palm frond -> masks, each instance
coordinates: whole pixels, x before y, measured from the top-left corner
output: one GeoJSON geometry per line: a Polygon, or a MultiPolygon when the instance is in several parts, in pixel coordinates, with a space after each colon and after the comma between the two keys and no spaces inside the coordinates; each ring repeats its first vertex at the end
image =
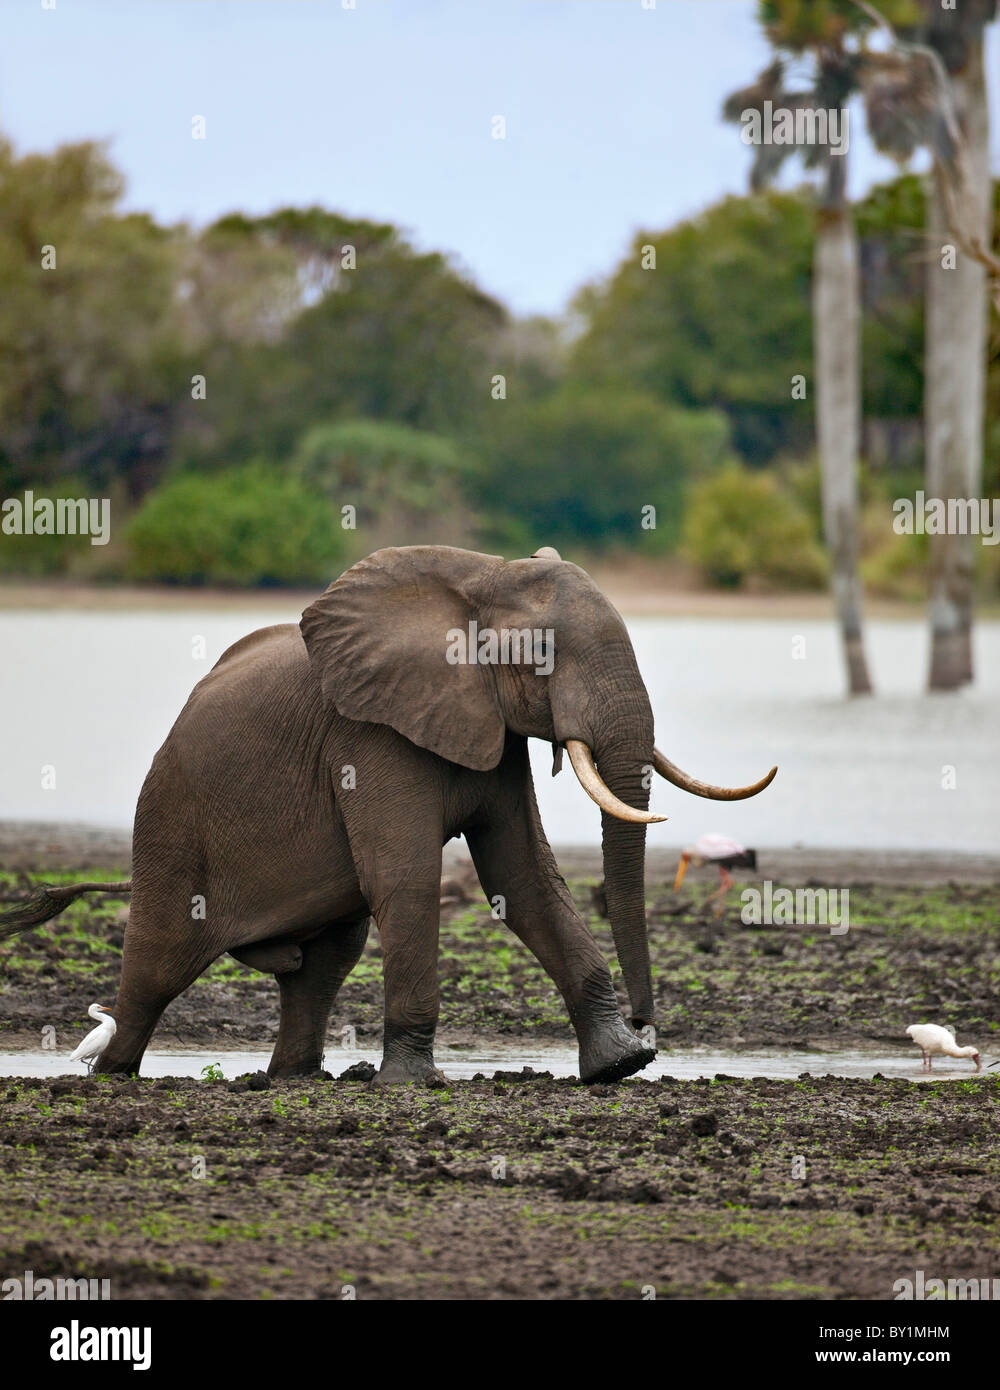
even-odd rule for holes
{"type": "Polygon", "coordinates": [[[723,103],[722,111],[723,119],[737,124],[741,121],[743,112],[747,110],[762,112],[767,101],[775,102],[780,95],[785,69],[784,61],[778,57],[748,86],[729,95],[723,103]]]}
{"type": "Polygon", "coordinates": [[[956,127],[951,108],[950,94],[943,89],[932,59],[921,50],[867,54],[859,70],[859,81],[864,101],[869,132],[877,149],[901,163],[907,162],[919,147],[928,147],[936,159],[946,163],[952,162],[956,154],[956,127]]]}
{"type": "MultiPolygon", "coordinates": [[[[794,123],[796,113],[819,110],[822,106],[815,89],[793,91],[784,89],[782,85],[785,69],[784,62],[779,57],[758,75],[753,83],[731,94],[723,104],[722,113],[725,120],[742,125],[748,112],[757,112],[762,118],[769,103],[773,113],[789,112],[794,123]]],[[[787,160],[797,154],[807,169],[824,168],[831,157],[828,147],[806,140],[799,142],[793,141],[778,143],[762,143],[754,146],[754,154],[750,175],[750,189],[756,193],[771,184],[787,160]]]]}

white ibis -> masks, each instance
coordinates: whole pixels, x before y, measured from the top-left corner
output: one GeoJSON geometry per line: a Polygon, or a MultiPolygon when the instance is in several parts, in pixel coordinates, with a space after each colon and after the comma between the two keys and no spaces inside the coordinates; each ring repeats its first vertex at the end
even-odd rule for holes
{"type": "Polygon", "coordinates": [[[710,833],[701,836],[693,846],[683,850],[674,883],[674,891],[679,889],[689,865],[699,866],[707,863],[718,864],[720,875],[720,889],[708,899],[719,898],[718,916],[722,909],[722,898],[734,882],[727,871],[734,867],[745,867],[756,870],[756,852],[745,848],[741,843],[722,835],[710,833]]]}
{"type": "Polygon", "coordinates": [[[92,1072],[97,1061],[116,1033],[116,1021],[104,1005],[92,1004],[88,1010],[88,1016],[98,1021],[98,1026],[91,1030],[71,1055],[69,1061],[84,1061],[87,1065],[88,1073],[92,1072]]]}
{"type": "Polygon", "coordinates": [[[906,1032],[921,1050],[922,1064],[931,1070],[933,1054],[959,1058],[971,1058],[974,1062],[977,1071],[981,1069],[980,1052],[973,1046],[958,1047],[954,1031],[946,1027],[932,1024],[915,1024],[907,1027],[906,1032]]]}

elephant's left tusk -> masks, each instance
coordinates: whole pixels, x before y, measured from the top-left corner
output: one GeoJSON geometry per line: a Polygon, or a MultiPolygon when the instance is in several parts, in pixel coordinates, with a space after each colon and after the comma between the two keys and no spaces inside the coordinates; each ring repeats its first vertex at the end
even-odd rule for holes
{"type": "Polygon", "coordinates": [[[599,774],[592,753],[586,744],[579,740],[567,739],[565,745],[574,771],[585,791],[605,812],[623,821],[644,824],[666,821],[665,816],[639,810],[628,805],[612,793],[599,774]]]}
{"type": "Polygon", "coordinates": [[[756,795],[770,785],[778,770],[775,765],[768,774],[758,782],[740,788],[727,788],[705,783],[686,774],[662,754],[659,749],[654,748],[654,767],[657,773],[676,786],[695,795],[709,799],[720,800],[736,800],[745,799],[756,795]]]}

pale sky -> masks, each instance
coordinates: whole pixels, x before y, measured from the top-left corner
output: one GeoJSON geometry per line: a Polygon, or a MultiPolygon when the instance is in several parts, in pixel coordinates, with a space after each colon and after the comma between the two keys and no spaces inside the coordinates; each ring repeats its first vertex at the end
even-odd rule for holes
{"type": "MultiPolygon", "coordinates": [[[[751,79],[768,60],[752,0],[658,0],[651,11],[638,0],[358,0],[351,10],[340,0],[53,0],[0,0],[0,127],[20,152],[50,149],[62,141],[102,137],[128,180],[127,206],[200,225],[234,209],[260,214],[281,205],[320,203],[349,214],[398,223],[420,248],[448,251],[482,286],[520,313],[559,313],[580,284],[611,272],[638,227],[660,229],[730,193],[745,191],[750,153],[718,115],[723,96],[751,79]],[[191,139],[192,116],[206,118],[206,140],[191,139]],[[506,117],[507,139],[491,139],[491,120],[506,117]]],[[[871,152],[855,121],[851,134],[852,192],[893,175],[894,167],[871,152]]],[[[989,65],[1000,77],[1000,45],[993,25],[989,65]]]]}

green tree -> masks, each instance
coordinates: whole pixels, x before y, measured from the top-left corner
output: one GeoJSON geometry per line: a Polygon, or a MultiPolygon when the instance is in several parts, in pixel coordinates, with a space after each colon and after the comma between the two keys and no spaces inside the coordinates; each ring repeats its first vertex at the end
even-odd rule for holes
{"type": "MultiPolygon", "coordinates": [[[[105,546],[92,546],[90,533],[60,534],[37,533],[33,530],[31,534],[7,534],[0,526],[0,573],[37,576],[51,576],[68,572],[85,572],[104,561],[106,554],[105,546]]],[[[58,484],[32,486],[31,491],[33,503],[46,499],[54,501],[63,498],[76,500],[87,496],[87,486],[83,479],[63,478],[58,484]]],[[[111,512],[112,518],[116,510],[112,502],[111,512]]]]}
{"type": "Polygon", "coordinates": [[[755,473],[738,464],[731,464],[719,473],[693,486],[684,526],[683,549],[708,581],[727,587],[740,587],[751,581],[782,588],[816,588],[823,585],[827,572],[824,556],[816,540],[811,520],[770,474],[755,473]]]}
{"type": "Polygon", "coordinates": [[[308,424],[367,417],[445,433],[469,430],[487,405],[497,342],[507,323],[505,311],[436,253],[418,254],[392,226],[348,219],[321,209],[285,209],[260,219],[232,215],[211,226],[199,240],[196,260],[205,283],[215,287],[210,316],[198,308],[202,295],[191,295],[204,343],[210,387],[207,400],[188,410],[181,455],[221,464],[262,451],[270,457],[288,457],[308,424]],[[244,309],[241,285],[248,285],[251,313],[244,309]]]}
{"type": "Polygon", "coordinates": [[[438,543],[472,546],[476,537],[476,521],[468,500],[477,473],[467,454],[450,439],[403,425],[372,420],[355,420],[329,425],[316,425],[304,434],[289,465],[311,490],[328,498],[338,510],[350,508],[359,533],[352,549],[360,554],[384,545],[438,543]]]}
{"type": "Polygon", "coordinates": [[[248,585],[329,583],[337,575],[344,548],[343,532],[331,506],[299,480],[256,460],[243,466],[211,474],[184,473],[170,478],[149,495],[127,526],[126,537],[129,554],[126,573],[129,578],[190,584],[248,585]]]}
{"type": "Polygon", "coordinates": [[[792,375],[811,372],[812,352],[809,292],[814,214],[802,195],[771,192],[756,198],[728,197],[696,218],[663,232],[640,231],[620,267],[605,285],[583,290],[574,304],[584,329],[570,356],[570,377],[588,384],[643,391],[671,405],[722,409],[729,418],[734,446],[748,460],[761,464],[780,452],[805,448],[811,435],[811,418],[789,397],[792,375]]]}
{"type": "Polygon", "coordinates": [[[6,490],[72,475],[81,477],[92,490],[106,489],[113,475],[123,477],[134,496],[160,471],[171,442],[172,425],[180,396],[178,376],[183,356],[174,296],[177,238],[144,215],[116,213],[123,184],[98,144],[63,145],[52,154],[16,156],[10,143],[0,140],[0,481],[6,490]]]}
{"type": "Polygon", "coordinates": [[[496,403],[496,423],[481,486],[482,514],[500,543],[504,543],[503,519],[513,517],[519,526],[509,543],[538,545],[566,541],[597,548],[623,541],[644,543],[651,549],[666,549],[678,540],[687,481],[721,465],[729,445],[726,419],[715,412],[669,409],[650,396],[608,388],[598,391],[572,385],[521,409],[509,403],[496,403]],[[655,529],[644,529],[643,522],[645,507],[655,507],[655,529]]]}
{"type": "Polygon", "coordinates": [[[860,253],[862,320],[861,328],[862,386],[863,418],[890,421],[908,419],[918,425],[922,415],[924,332],[923,328],[925,195],[922,181],[914,175],[906,175],[874,188],[854,207],[860,253]]]}
{"type": "Polygon", "coordinates": [[[455,272],[439,254],[416,254],[403,245],[394,245],[342,277],[315,305],[304,310],[288,334],[287,351],[300,364],[304,407],[313,418],[347,413],[395,421],[420,429],[447,431],[463,425],[489,402],[491,338],[506,322],[500,306],[455,272]]]}

